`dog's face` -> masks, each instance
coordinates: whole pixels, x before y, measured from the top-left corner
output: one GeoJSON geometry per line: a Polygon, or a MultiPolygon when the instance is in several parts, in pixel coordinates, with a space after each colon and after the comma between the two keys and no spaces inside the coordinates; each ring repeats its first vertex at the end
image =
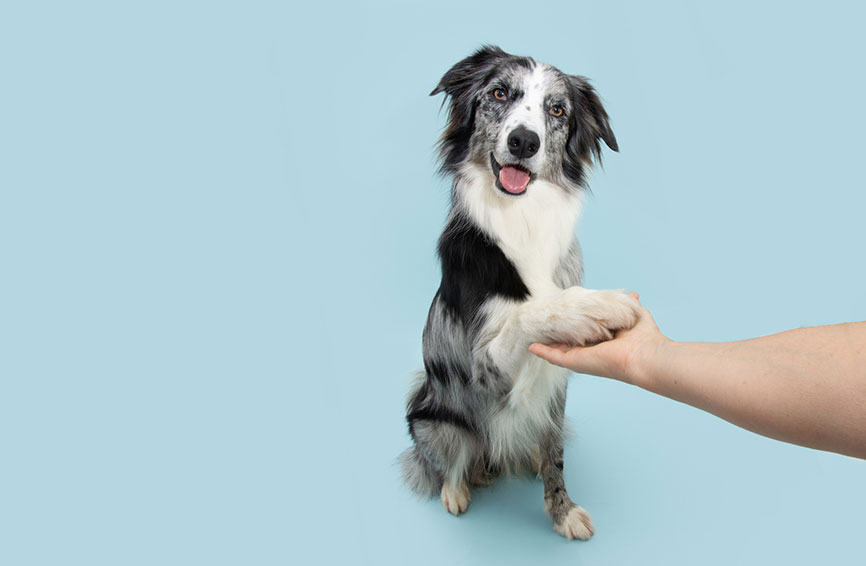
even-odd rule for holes
{"type": "Polygon", "coordinates": [[[617,144],[609,125],[608,116],[595,92],[585,78],[565,74],[555,68],[528,58],[509,55],[497,47],[484,47],[449,70],[430,95],[445,92],[450,98],[448,125],[440,141],[443,172],[460,175],[461,168],[470,163],[487,168],[498,192],[508,197],[517,197],[531,190],[532,182],[539,179],[548,181],[567,190],[578,190],[585,182],[585,168],[591,165],[593,156],[600,158],[600,139],[616,152],[617,144]]]}

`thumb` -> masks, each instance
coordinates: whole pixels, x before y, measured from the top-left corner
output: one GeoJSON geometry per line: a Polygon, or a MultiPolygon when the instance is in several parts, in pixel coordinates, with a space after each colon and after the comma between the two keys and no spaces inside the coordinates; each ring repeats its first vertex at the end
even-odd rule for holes
{"type": "Polygon", "coordinates": [[[582,349],[582,347],[572,347],[564,345],[557,345],[553,346],[537,343],[532,343],[529,348],[529,352],[555,365],[566,367],[566,353],[582,349]]]}

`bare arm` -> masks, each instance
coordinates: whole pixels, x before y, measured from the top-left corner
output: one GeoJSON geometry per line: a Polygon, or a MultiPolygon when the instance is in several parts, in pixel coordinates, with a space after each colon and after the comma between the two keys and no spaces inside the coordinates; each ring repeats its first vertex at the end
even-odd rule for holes
{"type": "Polygon", "coordinates": [[[580,372],[614,378],[705,410],[746,429],[783,441],[866,459],[866,322],[796,329],[764,337],[725,343],[677,343],[662,335],[648,311],[643,308],[640,322],[633,329],[619,332],[614,340],[588,347],[533,344],[530,351],[552,363],[580,372]]]}

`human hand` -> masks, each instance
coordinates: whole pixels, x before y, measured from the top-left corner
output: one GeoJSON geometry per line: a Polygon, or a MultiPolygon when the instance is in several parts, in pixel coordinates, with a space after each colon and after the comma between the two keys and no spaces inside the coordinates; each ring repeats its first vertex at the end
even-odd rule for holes
{"type": "MultiPolygon", "coordinates": [[[[635,326],[627,330],[618,331],[613,339],[590,346],[574,346],[566,344],[554,344],[548,345],[533,343],[529,348],[530,352],[553,364],[564,367],[576,372],[612,378],[641,386],[643,368],[648,357],[656,354],[669,340],[662,334],[648,310],[641,305],[640,318],[635,326]]],[[[639,303],[639,294],[632,292],[628,295],[639,303]]]]}

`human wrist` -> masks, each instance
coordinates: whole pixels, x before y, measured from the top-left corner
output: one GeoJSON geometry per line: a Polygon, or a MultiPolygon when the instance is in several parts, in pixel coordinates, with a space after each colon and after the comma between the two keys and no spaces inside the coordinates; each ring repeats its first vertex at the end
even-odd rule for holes
{"type": "Polygon", "coordinates": [[[628,381],[632,384],[653,392],[657,384],[661,370],[666,364],[665,360],[669,359],[672,349],[676,348],[676,342],[659,333],[658,335],[648,338],[639,344],[630,358],[627,370],[628,381]]]}

